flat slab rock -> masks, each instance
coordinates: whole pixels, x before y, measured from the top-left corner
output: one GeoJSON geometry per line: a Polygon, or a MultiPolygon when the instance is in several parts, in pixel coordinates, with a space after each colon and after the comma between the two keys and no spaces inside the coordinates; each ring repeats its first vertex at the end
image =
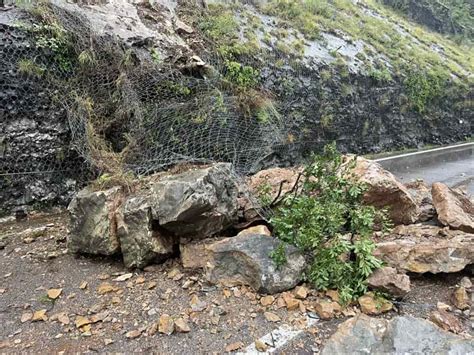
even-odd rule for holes
{"type": "Polygon", "coordinates": [[[260,293],[273,294],[294,288],[301,280],[302,274],[306,267],[306,262],[304,257],[295,247],[286,246],[287,263],[278,269],[270,256],[271,252],[281,243],[276,239],[267,235],[247,234],[221,240],[207,247],[210,258],[207,270],[207,277],[210,282],[223,284],[227,286],[248,285],[260,293]]]}
{"type": "Polygon", "coordinates": [[[447,273],[458,272],[462,270],[467,266],[474,263],[474,234],[471,234],[430,225],[415,224],[407,226],[397,226],[389,236],[384,237],[377,245],[374,255],[382,259],[388,266],[408,272],[421,273],[431,272],[432,273],[447,273]]]}
{"type": "Polygon", "coordinates": [[[470,339],[466,339],[445,331],[428,321],[410,316],[396,317],[391,320],[371,317],[361,314],[348,320],[340,325],[337,331],[333,334],[324,347],[321,353],[323,355],[346,354],[467,354],[474,352],[474,342],[470,339]]]}

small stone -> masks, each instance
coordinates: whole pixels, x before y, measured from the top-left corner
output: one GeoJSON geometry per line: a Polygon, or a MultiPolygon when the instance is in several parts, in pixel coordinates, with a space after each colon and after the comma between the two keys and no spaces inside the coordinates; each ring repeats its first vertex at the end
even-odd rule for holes
{"type": "Polygon", "coordinates": [[[33,322],[38,321],[44,321],[48,320],[48,318],[46,314],[47,310],[46,309],[42,309],[42,310],[35,311],[33,314],[32,320],[33,322]]]}
{"type": "Polygon", "coordinates": [[[265,307],[272,305],[275,300],[275,298],[274,297],[269,295],[269,296],[262,297],[260,300],[261,305],[265,307]]]}
{"type": "Polygon", "coordinates": [[[190,303],[192,311],[195,312],[201,312],[207,308],[207,303],[203,301],[200,301],[197,295],[193,295],[193,296],[190,303]]]}
{"type": "Polygon", "coordinates": [[[195,282],[192,280],[189,279],[185,281],[182,286],[183,289],[189,289],[195,282]]]}
{"type": "Polygon", "coordinates": [[[406,295],[410,290],[410,277],[404,274],[399,274],[395,268],[389,267],[383,267],[373,272],[371,276],[367,280],[368,285],[371,289],[389,293],[396,297],[402,297],[406,295]]]}
{"type": "Polygon", "coordinates": [[[132,330],[130,331],[125,334],[126,338],[130,339],[134,339],[139,337],[141,335],[141,331],[139,330],[132,330]]]}
{"type": "Polygon", "coordinates": [[[80,328],[86,325],[88,325],[92,323],[92,322],[89,318],[82,316],[77,316],[75,322],[76,328],[80,328]]]}
{"type": "Polygon", "coordinates": [[[151,281],[153,282],[149,282],[147,285],[147,289],[149,290],[153,289],[157,286],[157,282],[155,281],[151,281]]]}
{"type": "Polygon", "coordinates": [[[58,298],[62,292],[62,289],[49,289],[47,292],[47,294],[49,298],[54,300],[58,298]]]}
{"type": "Polygon", "coordinates": [[[267,321],[273,322],[277,322],[281,321],[281,318],[279,316],[272,312],[266,312],[265,311],[264,316],[267,321]]]}
{"type": "Polygon", "coordinates": [[[115,342],[111,339],[106,338],[105,340],[104,338],[104,342],[105,346],[109,345],[115,342]]]}
{"type": "Polygon", "coordinates": [[[82,289],[86,289],[88,286],[88,282],[84,281],[80,284],[79,288],[82,289]]]}
{"type": "Polygon", "coordinates": [[[295,289],[295,297],[302,300],[306,299],[308,295],[308,290],[307,288],[303,286],[300,286],[295,289]]]}
{"type": "Polygon", "coordinates": [[[267,226],[263,225],[256,225],[258,226],[253,226],[243,230],[236,235],[239,236],[255,234],[270,236],[271,236],[271,233],[267,226]]]}
{"type": "Polygon", "coordinates": [[[226,346],[225,351],[226,352],[233,352],[240,349],[244,346],[243,342],[235,342],[226,346]]]}
{"type": "Polygon", "coordinates": [[[21,323],[24,323],[31,320],[33,317],[33,313],[29,312],[25,313],[23,313],[20,320],[21,320],[21,323]]]}
{"type": "Polygon", "coordinates": [[[454,292],[452,297],[452,301],[455,307],[461,310],[464,310],[470,307],[470,301],[469,296],[465,288],[461,286],[461,287],[456,288],[454,292]]]}
{"type": "Polygon", "coordinates": [[[264,342],[260,340],[256,340],[255,343],[255,347],[258,352],[266,352],[268,349],[268,345],[264,343],[264,342]]]}
{"type": "Polygon", "coordinates": [[[301,301],[296,299],[293,299],[289,298],[291,299],[286,300],[286,306],[288,311],[294,311],[299,309],[300,307],[301,301]]]}
{"type": "Polygon", "coordinates": [[[452,311],[452,307],[449,305],[445,303],[441,302],[437,302],[437,309],[440,311],[452,311]]]}
{"type": "Polygon", "coordinates": [[[57,317],[58,321],[64,325],[68,325],[70,324],[70,320],[67,314],[63,312],[57,315],[59,316],[57,317]]]}
{"type": "Polygon", "coordinates": [[[109,283],[105,282],[100,284],[97,290],[97,292],[101,295],[108,294],[106,293],[114,292],[118,290],[119,289],[109,283]]]}
{"type": "Polygon", "coordinates": [[[431,313],[429,319],[434,323],[444,330],[452,332],[457,334],[462,332],[463,328],[462,324],[459,319],[455,316],[442,310],[440,311],[435,311],[431,313]]]}
{"type": "Polygon", "coordinates": [[[114,281],[120,282],[124,282],[124,281],[128,280],[133,277],[133,273],[128,273],[121,275],[114,279],[114,281]]]}
{"type": "Polygon", "coordinates": [[[339,292],[336,290],[329,290],[327,291],[326,292],[326,296],[328,296],[333,301],[339,303],[340,299],[339,292]]]}
{"type": "Polygon", "coordinates": [[[381,297],[377,297],[371,292],[369,292],[359,298],[358,301],[362,312],[369,315],[378,315],[385,312],[389,311],[393,308],[393,304],[389,301],[381,297]]]}
{"type": "Polygon", "coordinates": [[[340,305],[336,302],[324,301],[325,300],[317,302],[314,305],[314,309],[318,316],[322,319],[326,320],[330,319],[334,317],[336,312],[340,312],[342,310],[341,309],[340,305]]]}
{"type": "Polygon", "coordinates": [[[182,318],[178,318],[175,322],[175,328],[176,332],[181,333],[187,333],[191,331],[191,330],[187,322],[182,318]]]}
{"type": "Polygon", "coordinates": [[[135,284],[141,284],[145,283],[146,279],[142,276],[140,276],[135,280],[135,284]]]}
{"type": "Polygon", "coordinates": [[[468,289],[472,288],[473,285],[472,282],[469,277],[465,276],[460,281],[460,286],[466,288],[464,289],[468,289]]]}
{"type": "Polygon", "coordinates": [[[158,331],[163,334],[170,335],[174,332],[175,326],[173,319],[167,314],[162,314],[160,317],[159,322],[158,331]]]}

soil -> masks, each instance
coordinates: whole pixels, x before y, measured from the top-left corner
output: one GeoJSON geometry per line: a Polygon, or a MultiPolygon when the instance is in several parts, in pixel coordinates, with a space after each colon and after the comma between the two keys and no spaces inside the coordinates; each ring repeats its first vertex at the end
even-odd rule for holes
{"type": "MultiPolygon", "coordinates": [[[[25,351],[34,353],[111,352],[131,353],[141,351],[178,354],[185,353],[223,353],[228,345],[239,342],[242,349],[284,323],[298,327],[306,317],[306,312],[277,308],[276,303],[267,308],[261,306],[258,294],[245,287],[229,289],[207,284],[202,271],[185,271],[177,259],[140,270],[127,270],[122,264],[120,258],[103,258],[67,254],[67,215],[62,211],[49,214],[37,214],[24,221],[3,221],[0,225],[0,325],[0,349],[2,353],[25,351]],[[161,334],[154,326],[163,314],[187,320],[191,330],[187,333],[161,334]],[[31,313],[45,309],[48,320],[30,321],[31,313]],[[75,327],[80,315],[94,321],[89,327],[75,327]],[[46,295],[49,289],[61,289],[61,295],[54,301],[46,295]],[[278,322],[270,322],[263,314],[270,310],[282,319],[278,322]],[[98,291],[104,289],[104,283],[111,284],[113,291],[103,294],[98,291]],[[193,310],[191,304],[192,297],[196,295],[201,303],[193,310]],[[132,272],[129,279],[119,282],[115,278],[132,272]]],[[[453,288],[466,273],[444,275],[412,276],[412,291],[402,300],[396,303],[396,310],[381,316],[389,318],[399,314],[427,318],[438,302],[450,303],[453,288]]],[[[320,320],[276,353],[285,354],[312,354],[318,352],[340,323],[348,318],[343,316],[326,321],[320,320]]],[[[468,315],[459,314],[467,332],[473,333],[468,315]]],[[[305,304],[310,305],[318,293],[312,290],[305,304]]]]}

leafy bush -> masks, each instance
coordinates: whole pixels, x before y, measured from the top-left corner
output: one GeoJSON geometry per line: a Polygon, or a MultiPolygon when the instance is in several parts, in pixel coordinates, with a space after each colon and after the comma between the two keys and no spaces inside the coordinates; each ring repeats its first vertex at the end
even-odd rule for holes
{"type": "MultiPolygon", "coordinates": [[[[361,184],[353,181],[351,174],[355,160],[345,161],[332,144],[325,147],[323,154],[314,156],[313,160],[304,170],[301,184],[296,193],[286,197],[272,220],[277,237],[284,243],[294,245],[307,254],[312,261],[307,272],[307,279],[319,290],[338,289],[343,303],[367,292],[366,279],[371,273],[382,265],[381,261],[372,255],[375,248],[372,236],[376,223],[388,228],[386,212],[363,204],[361,199],[366,188],[361,184]]],[[[271,256],[278,266],[284,261],[280,249],[274,251],[271,256]]]]}

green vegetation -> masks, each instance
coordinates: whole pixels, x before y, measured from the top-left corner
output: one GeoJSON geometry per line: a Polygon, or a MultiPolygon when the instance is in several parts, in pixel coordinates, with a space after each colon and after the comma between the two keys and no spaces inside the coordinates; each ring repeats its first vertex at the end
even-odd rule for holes
{"type": "Polygon", "coordinates": [[[370,68],[368,75],[377,82],[382,83],[387,83],[391,81],[392,81],[392,76],[390,72],[387,68],[379,69],[370,68]]]}
{"type": "Polygon", "coordinates": [[[250,88],[254,87],[258,84],[259,80],[259,72],[251,66],[245,66],[237,62],[233,61],[226,61],[225,66],[225,78],[234,84],[242,88],[250,88]]]}
{"type": "Polygon", "coordinates": [[[37,77],[42,77],[43,73],[44,74],[45,70],[46,69],[42,68],[33,61],[29,59],[20,59],[18,63],[18,68],[19,72],[29,75],[37,77]]]}
{"type": "Polygon", "coordinates": [[[443,72],[437,72],[432,70],[426,71],[416,69],[412,69],[404,82],[405,90],[412,105],[418,112],[423,113],[425,110],[428,103],[442,94],[444,86],[448,79],[443,72]]]}
{"type": "MultiPolygon", "coordinates": [[[[308,280],[319,290],[338,289],[344,303],[359,296],[367,291],[366,278],[383,263],[372,255],[375,247],[372,237],[376,224],[388,227],[386,212],[363,204],[362,197],[365,190],[364,186],[353,181],[351,171],[355,164],[354,160],[345,161],[333,144],[325,147],[323,154],[314,157],[311,163],[304,170],[301,186],[296,193],[286,197],[271,221],[277,236],[282,242],[295,246],[310,256],[312,261],[307,274],[308,280]]],[[[271,254],[277,266],[285,261],[281,246],[271,254]]]]}

